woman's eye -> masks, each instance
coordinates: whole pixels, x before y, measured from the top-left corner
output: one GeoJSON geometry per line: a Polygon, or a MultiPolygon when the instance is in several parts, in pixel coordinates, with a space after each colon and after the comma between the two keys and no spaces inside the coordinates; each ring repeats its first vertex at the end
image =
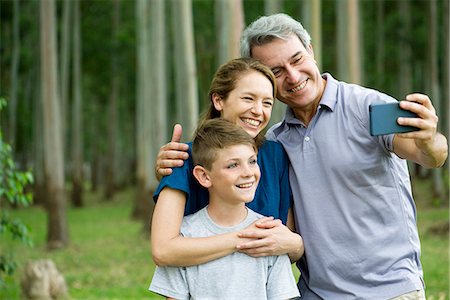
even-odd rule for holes
{"type": "Polygon", "coordinates": [[[263,104],[268,107],[274,106],[273,105],[273,101],[271,100],[266,100],[268,101],[264,101],[263,104]]]}
{"type": "Polygon", "coordinates": [[[257,164],[257,160],[256,159],[252,159],[249,161],[250,165],[256,165],[257,164]]]}

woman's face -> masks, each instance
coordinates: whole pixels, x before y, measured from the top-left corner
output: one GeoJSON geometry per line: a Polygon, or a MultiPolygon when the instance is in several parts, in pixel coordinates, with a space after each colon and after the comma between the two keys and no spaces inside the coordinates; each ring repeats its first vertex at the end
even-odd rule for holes
{"type": "Polygon", "coordinates": [[[266,127],[269,122],[274,102],[272,85],[269,79],[259,72],[255,71],[250,71],[243,74],[236,82],[235,89],[231,91],[226,99],[222,99],[217,95],[213,95],[213,103],[216,109],[221,112],[221,117],[240,126],[249,134],[254,138],[266,127]]]}

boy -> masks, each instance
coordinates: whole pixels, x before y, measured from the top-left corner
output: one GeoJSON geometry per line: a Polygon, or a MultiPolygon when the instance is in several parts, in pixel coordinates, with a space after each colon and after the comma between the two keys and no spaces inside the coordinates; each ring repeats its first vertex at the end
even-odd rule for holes
{"type": "MultiPolygon", "coordinates": [[[[222,119],[213,119],[204,123],[196,132],[193,144],[194,175],[201,185],[208,189],[209,195],[209,205],[196,213],[185,217],[181,229],[181,234],[187,237],[203,237],[237,231],[246,227],[262,216],[247,208],[245,204],[252,201],[260,178],[260,172],[257,162],[257,149],[254,139],[238,126],[222,119]]],[[[288,299],[298,297],[299,295],[292,272],[290,261],[287,255],[279,256],[270,256],[255,258],[238,252],[204,264],[182,268],[168,267],[157,268],[149,289],[168,298],[185,299],[288,299]]]]}

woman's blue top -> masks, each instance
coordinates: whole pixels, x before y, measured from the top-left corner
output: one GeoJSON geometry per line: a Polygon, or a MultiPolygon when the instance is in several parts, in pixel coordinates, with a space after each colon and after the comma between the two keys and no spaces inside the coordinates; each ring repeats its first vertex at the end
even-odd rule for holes
{"type": "MultiPolygon", "coordinates": [[[[261,178],[253,201],[246,204],[249,208],[265,216],[272,216],[286,224],[288,210],[292,201],[292,195],[289,183],[288,157],[280,144],[273,141],[265,141],[258,151],[257,161],[261,171],[261,178]]],[[[185,210],[185,215],[193,214],[207,205],[209,197],[208,190],[201,186],[192,174],[194,166],[191,153],[192,149],[192,143],[188,143],[189,147],[189,157],[184,163],[182,167],[173,168],[173,174],[163,177],[158,187],[153,196],[155,203],[163,188],[168,187],[185,192],[187,198],[185,210]]]]}

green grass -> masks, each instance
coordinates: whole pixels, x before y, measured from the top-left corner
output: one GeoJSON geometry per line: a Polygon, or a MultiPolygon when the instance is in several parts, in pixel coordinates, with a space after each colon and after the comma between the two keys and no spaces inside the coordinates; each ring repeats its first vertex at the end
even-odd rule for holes
{"type": "MultiPolygon", "coordinates": [[[[154,265],[151,259],[149,239],[142,223],[130,219],[134,190],[127,190],[117,195],[114,202],[102,202],[97,194],[86,194],[86,207],[82,209],[68,209],[68,216],[70,235],[70,245],[62,250],[49,252],[45,249],[46,215],[42,208],[34,207],[12,211],[12,215],[21,219],[30,226],[32,237],[35,243],[34,249],[27,247],[1,236],[0,251],[12,250],[19,267],[15,275],[9,279],[7,287],[0,290],[0,299],[21,299],[19,285],[21,268],[26,261],[50,257],[66,278],[71,299],[162,299],[147,290],[154,271],[154,265]]],[[[431,227],[449,220],[449,211],[447,207],[436,207],[425,205],[419,200],[418,222],[422,245],[422,260],[427,288],[427,299],[449,299],[449,242],[448,235],[431,234],[431,227]]],[[[299,275],[297,269],[294,274],[299,275]]]]}

